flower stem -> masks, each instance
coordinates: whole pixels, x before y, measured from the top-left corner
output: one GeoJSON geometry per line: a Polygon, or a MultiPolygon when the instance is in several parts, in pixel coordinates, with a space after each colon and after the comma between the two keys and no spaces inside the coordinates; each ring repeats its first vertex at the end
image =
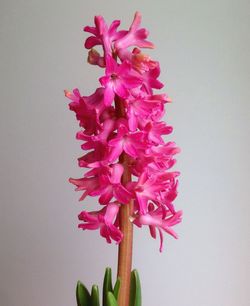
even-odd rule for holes
{"type": "MultiPolygon", "coordinates": [[[[118,262],[117,277],[120,277],[121,281],[121,285],[119,293],[118,302],[118,306],[129,306],[130,290],[130,278],[132,267],[132,257],[133,235],[133,225],[129,218],[133,212],[133,199],[126,205],[122,204],[120,209],[119,216],[119,221],[120,229],[123,234],[123,239],[119,245],[118,254],[118,262]]],[[[126,184],[131,181],[131,173],[129,169],[129,156],[123,152],[120,157],[119,162],[124,166],[124,172],[122,178],[122,184],[126,184]]],[[[115,99],[116,113],[118,117],[125,117],[125,110],[123,102],[120,98],[116,96],[115,99]]]]}

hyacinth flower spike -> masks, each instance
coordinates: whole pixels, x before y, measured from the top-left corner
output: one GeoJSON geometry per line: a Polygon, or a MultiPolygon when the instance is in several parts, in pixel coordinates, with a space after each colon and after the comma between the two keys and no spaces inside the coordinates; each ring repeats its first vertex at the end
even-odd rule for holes
{"type": "MultiPolygon", "coordinates": [[[[69,180],[81,194],[80,201],[90,197],[99,197],[92,211],[83,210],[78,217],[80,221],[79,228],[86,230],[98,230],[103,238],[109,243],[113,241],[119,246],[118,263],[119,294],[110,287],[106,292],[110,299],[105,296],[104,306],[129,306],[131,296],[134,297],[134,290],[130,291],[130,283],[135,283],[138,274],[133,274],[131,282],[133,229],[133,225],[139,227],[145,226],[149,227],[151,236],[155,238],[158,231],[160,239],[160,251],[163,251],[163,241],[165,232],[176,239],[177,237],[173,227],[181,222],[182,211],[176,209],[174,203],[177,193],[179,172],[172,169],[176,162],[175,156],[180,150],[170,138],[173,127],[163,121],[166,106],[171,100],[167,94],[161,91],[164,85],[159,79],[160,73],[160,64],[141,50],[145,48],[154,48],[154,44],[147,40],[149,33],[147,29],[141,27],[141,14],[137,11],[129,29],[120,29],[120,20],[114,20],[109,26],[102,16],[95,16],[94,21],[94,26],[85,26],[84,31],[91,34],[87,38],[84,45],[88,50],[88,62],[103,69],[99,78],[100,86],[91,95],[82,95],[76,87],[72,92],[65,91],[66,97],[70,100],[69,109],[75,113],[80,129],[76,135],[83,153],[78,159],[78,165],[82,168],[88,168],[81,178],[70,178],[69,180]],[[101,47],[101,51],[95,49],[96,45],[101,47]]],[[[141,306],[141,298],[136,298],[139,304],[135,304],[133,298],[130,306],[141,306]]],[[[90,301],[90,296],[85,289],[80,289],[85,292],[86,299],[90,301]]]]}

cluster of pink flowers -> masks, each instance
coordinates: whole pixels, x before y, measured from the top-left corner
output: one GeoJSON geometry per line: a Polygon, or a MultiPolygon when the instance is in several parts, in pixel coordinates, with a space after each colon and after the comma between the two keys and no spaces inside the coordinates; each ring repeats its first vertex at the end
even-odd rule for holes
{"type": "Polygon", "coordinates": [[[82,191],[81,200],[88,196],[99,196],[100,210],[91,212],[83,211],[79,214],[79,228],[92,230],[99,229],[101,235],[110,243],[112,239],[119,244],[124,236],[119,227],[119,210],[122,205],[127,205],[132,200],[134,204],[134,210],[130,220],[139,227],[143,225],[149,226],[151,235],[154,239],[158,229],[160,237],[160,252],[163,244],[163,231],[178,238],[172,227],[181,221],[182,212],[174,210],[173,201],[177,195],[177,178],[179,172],[169,170],[175,163],[174,155],[179,152],[179,148],[172,142],[165,142],[163,136],[172,133],[172,127],[161,121],[163,117],[165,104],[172,101],[165,93],[155,94],[152,89],[160,89],[164,86],[158,79],[160,72],[159,63],[143,53],[140,48],[154,48],[153,44],[147,40],[148,31],[140,27],[141,21],[141,15],[137,11],[129,30],[118,30],[120,20],[113,21],[109,27],[102,16],[95,16],[95,27],[86,26],[83,30],[92,34],[85,40],[85,47],[89,49],[88,58],[89,63],[105,69],[104,74],[99,80],[101,85],[91,96],[82,96],[77,88],[73,92],[65,91],[66,97],[70,99],[69,108],[76,113],[76,117],[81,128],[75,137],[83,142],[81,148],[89,151],[78,159],[79,166],[89,168],[82,178],[76,179],[70,178],[70,182],[75,185],[77,191],[82,191]],[[132,175],[132,181],[124,184],[121,179],[126,165],[132,175]],[[125,155],[128,162],[124,165],[120,157],[125,155]],[[102,47],[101,55],[94,47],[99,45],[102,47]]]}

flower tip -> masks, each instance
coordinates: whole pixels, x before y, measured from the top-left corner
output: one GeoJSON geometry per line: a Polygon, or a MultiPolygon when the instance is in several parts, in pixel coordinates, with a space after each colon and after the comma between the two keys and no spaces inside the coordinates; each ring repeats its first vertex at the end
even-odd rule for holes
{"type": "Polygon", "coordinates": [[[178,211],[178,212],[180,220],[182,220],[183,215],[183,211],[181,210],[178,211]]]}
{"type": "Polygon", "coordinates": [[[85,32],[90,32],[91,31],[91,27],[89,26],[85,26],[81,29],[85,32]]]}
{"type": "Polygon", "coordinates": [[[104,19],[102,15],[97,15],[94,17],[94,21],[97,28],[101,29],[101,28],[105,23],[104,19]]]}
{"type": "Polygon", "coordinates": [[[180,174],[180,171],[176,171],[174,172],[176,176],[180,176],[181,172],[180,174]]]}
{"type": "Polygon", "coordinates": [[[147,47],[150,49],[154,49],[155,47],[156,46],[152,43],[149,43],[151,44],[147,47]]]}
{"type": "Polygon", "coordinates": [[[132,24],[130,28],[130,30],[133,29],[138,28],[140,26],[142,17],[141,13],[138,11],[136,11],[134,17],[132,24]]]}
{"type": "Polygon", "coordinates": [[[84,230],[85,230],[84,226],[82,225],[84,224],[78,224],[78,228],[84,230]]]}
{"type": "Polygon", "coordinates": [[[95,22],[102,18],[104,18],[100,15],[96,15],[95,14],[94,19],[95,22]]]}
{"type": "MultiPolygon", "coordinates": [[[[78,214],[78,219],[81,220],[82,220],[83,216],[83,211],[78,214]]],[[[81,224],[78,224],[79,229],[81,226],[81,224]]]]}
{"type": "Polygon", "coordinates": [[[138,11],[136,11],[134,16],[137,18],[141,18],[142,16],[142,14],[138,11]]]}
{"type": "Polygon", "coordinates": [[[67,90],[64,90],[64,92],[65,96],[69,98],[71,94],[71,92],[67,90]]]}

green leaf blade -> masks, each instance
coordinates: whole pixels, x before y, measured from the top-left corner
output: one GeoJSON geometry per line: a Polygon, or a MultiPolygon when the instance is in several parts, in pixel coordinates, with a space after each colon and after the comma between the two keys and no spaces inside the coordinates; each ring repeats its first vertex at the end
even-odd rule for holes
{"type": "Polygon", "coordinates": [[[107,267],[105,271],[105,274],[103,284],[103,306],[108,306],[108,294],[109,292],[113,292],[112,281],[112,271],[110,267],[107,267]]]}
{"type": "Polygon", "coordinates": [[[116,299],[112,292],[108,292],[107,295],[107,306],[118,306],[117,300],[116,299]]]}
{"type": "Polygon", "coordinates": [[[118,277],[115,284],[113,292],[114,296],[116,299],[117,300],[118,300],[119,290],[120,290],[121,282],[120,278],[118,277]]]}
{"type": "Polygon", "coordinates": [[[141,286],[138,272],[137,270],[133,270],[131,273],[131,277],[130,294],[130,306],[141,306],[141,286]]]}
{"type": "Polygon", "coordinates": [[[91,306],[91,298],[89,293],[86,287],[79,281],[77,283],[76,290],[76,294],[77,306],[91,306]]]}
{"type": "Polygon", "coordinates": [[[100,306],[99,295],[99,289],[97,285],[93,285],[92,287],[91,294],[91,306],[100,306]]]}

